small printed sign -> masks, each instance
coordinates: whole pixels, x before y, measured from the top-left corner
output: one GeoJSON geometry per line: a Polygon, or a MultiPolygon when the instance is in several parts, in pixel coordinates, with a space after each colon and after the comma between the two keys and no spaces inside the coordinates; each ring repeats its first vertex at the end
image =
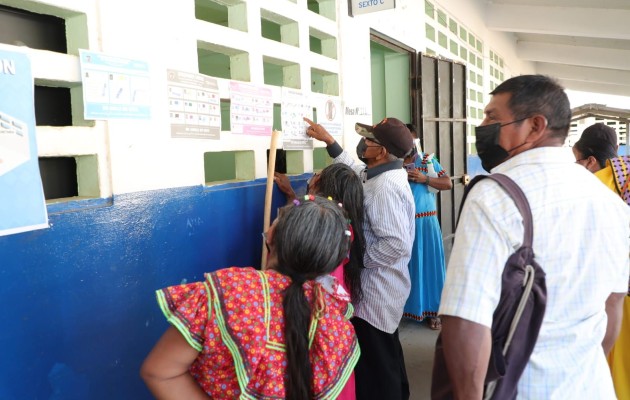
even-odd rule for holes
{"type": "Polygon", "coordinates": [[[221,122],[220,101],[217,79],[201,74],[178,71],[169,69],[167,72],[169,115],[171,126],[171,137],[193,138],[220,139],[221,122]]]}
{"type": "Polygon", "coordinates": [[[313,116],[312,107],[307,96],[303,94],[300,90],[283,87],[282,90],[281,115],[282,123],[283,145],[284,149],[313,149],[313,144],[312,140],[306,133],[307,125],[303,118],[306,117],[312,120],[313,116]]]}
{"type": "Polygon", "coordinates": [[[80,49],[80,63],[83,88],[84,112],[84,119],[89,120],[134,119],[149,119],[151,110],[150,103],[150,83],[148,62],[112,56],[80,49]]]}
{"type": "Polygon", "coordinates": [[[237,134],[243,134],[259,136],[271,136],[273,121],[273,105],[271,89],[249,83],[230,81],[230,98],[231,102],[230,107],[231,129],[232,133],[237,134]]]}
{"type": "Polygon", "coordinates": [[[380,11],[391,9],[395,9],[395,0],[352,0],[352,16],[380,11]]]}

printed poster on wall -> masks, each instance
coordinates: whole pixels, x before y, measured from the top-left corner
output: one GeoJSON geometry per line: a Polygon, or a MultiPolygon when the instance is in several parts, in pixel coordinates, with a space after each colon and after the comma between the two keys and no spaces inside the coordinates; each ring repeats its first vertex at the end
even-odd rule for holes
{"type": "Polygon", "coordinates": [[[312,94],[312,103],[316,110],[317,114],[317,122],[321,125],[334,137],[341,137],[343,134],[343,130],[342,119],[343,111],[341,107],[341,101],[339,97],[326,95],[320,95],[312,94]]]}
{"type": "Polygon", "coordinates": [[[6,235],[48,227],[47,209],[40,175],[35,127],[34,102],[34,84],[29,57],[25,54],[0,47],[0,217],[0,235],[6,235]]]}
{"type": "Polygon", "coordinates": [[[132,119],[149,119],[151,110],[150,103],[150,83],[148,62],[112,56],[80,49],[80,65],[83,88],[84,112],[84,119],[89,120],[132,119]]]}
{"type": "Polygon", "coordinates": [[[283,87],[282,90],[281,111],[283,146],[284,149],[294,150],[303,149],[313,149],[313,140],[305,133],[308,125],[303,119],[305,117],[313,119],[312,107],[309,100],[300,90],[283,87]]]}
{"type": "Polygon", "coordinates": [[[273,102],[271,89],[247,83],[231,81],[230,84],[230,98],[231,102],[230,107],[231,132],[237,134],[244,134],[262,136],[270,136],[272,131],[273,121],[273,102]]]}
{"type": "Polygon", "coordinates": [[[171,137],[220,139],[221,123],[220,98],[218,88],[218,83],[216,79],[202,74],[184,72],[168,69],[167,73],[168,95],[169,108],[168,108],[171,127],[171,137]]]}

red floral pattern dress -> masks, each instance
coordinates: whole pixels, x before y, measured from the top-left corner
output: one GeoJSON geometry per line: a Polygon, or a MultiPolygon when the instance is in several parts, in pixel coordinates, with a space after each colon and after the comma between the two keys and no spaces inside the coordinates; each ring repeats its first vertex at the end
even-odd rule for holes
{"type": "MultiPolygon", "coordinates": [[[[259,271],[252,268],[239,268],[233,267],[205,275],[205,281],[165,288],[157,291],[158,302],[168,321],[177,328],[191,346],[200,352],[190,369],[192,376],[213,399],[284,399],[284,390],[286,359],[284,337],[284,312],[282,304],[282,293],[290,282],[289,278],[273,270],[259,271]]],[[[316,399],[335,399],[343,389],[354,368],[360,353],[354,330],[349,320],[354,310],[346,297],[339,296],[335,279],[333,286],[313,281],[304,284],[305,292],[313,308],[309,331],[310,357],[313,373],[313,388],[316,399]]]]}

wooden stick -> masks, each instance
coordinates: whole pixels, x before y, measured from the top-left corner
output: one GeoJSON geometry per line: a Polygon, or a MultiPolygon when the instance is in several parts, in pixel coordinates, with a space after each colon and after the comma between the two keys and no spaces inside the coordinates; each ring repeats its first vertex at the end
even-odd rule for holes
{"type": "MultiPolygon", "coordinates": [[[[271,137],[267,176],[264,210],[264,215],[263,232],[266,232],[270,226],[270,220],[272,197],[274,178],[276,155],[276,151],[278,139],[281,133],[273,129],[271,137]]],[[[263,271],[266,267],[267,249],[263,238],[261,267],[262,266],[263,271]]]]}

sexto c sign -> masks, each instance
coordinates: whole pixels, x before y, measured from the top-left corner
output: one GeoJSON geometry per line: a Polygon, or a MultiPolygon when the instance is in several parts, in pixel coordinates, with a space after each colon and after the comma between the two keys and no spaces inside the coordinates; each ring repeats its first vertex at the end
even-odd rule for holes
{"type": "Polygon", "coordinates": [[[351,0],[352,11],[352,15],[355,16],[361,14],[369,13],[379,11],[395,8],[395,0],[351,0]]]}

